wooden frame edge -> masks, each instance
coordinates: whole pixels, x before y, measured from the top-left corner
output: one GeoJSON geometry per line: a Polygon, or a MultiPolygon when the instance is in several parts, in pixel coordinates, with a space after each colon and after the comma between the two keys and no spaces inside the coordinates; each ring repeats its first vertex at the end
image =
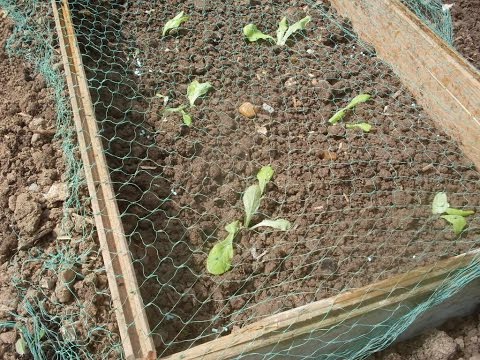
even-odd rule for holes
{"type": "Polygon", "coordinates": [[[123,347],[125,358],[129,360],[137,359],[152,360],[156,358],[156,352],[135,274],[110,178],[101,140],[98,135],[98,128],[91,100],[80,52],[72,22],[68,1],[63,0],[57,5],[57,0],[51,0],[66,77],[81,156],[91,200],[97,232],[104,262],[113,303],[123,347]]]}
{"type": "Polygon", "coordinates": [[[292,341],[299,337],[322,329],[327,330],[344,322],[348,319],[359,318],[369,313],[381,310],[403,302],[410,299],[425,299],[447,280],[452,273],[468,265],[477,260],[478,250],[441,261],[435,264],[418,268],[407,273],[398,275],[355,290],[349,291],[333,297],[318,301],[265,318],[245,327],[234,333],[164,358],[166,360],[205,360],[228,359],[287,341],[292,341]]]}

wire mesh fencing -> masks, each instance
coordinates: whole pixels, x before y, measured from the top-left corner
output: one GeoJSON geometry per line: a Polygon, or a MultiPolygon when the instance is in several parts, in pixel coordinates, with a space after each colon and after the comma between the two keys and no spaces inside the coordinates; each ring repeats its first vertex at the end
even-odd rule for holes
{"type": "MultiPolygon", "coordinates": [[[[174,1],[97,1],[77,0],[69,2],[108,165],[147,316],[159,357],[170,355],[228,334],[265,317],[335,295],[477,248],[480,233],[478,215],[463,217],[469,224],[459,229],[431,209],[437,193],[446,193],[450,207],[478,213],[480,202],[478,183],[480,175],[471,161],[464,156],[456,143],[436,126],[388,66],[377,57],[374,50],[358,40],[348,20],[340,17],[327,1],[254,1],[225,2],[214,0],[174,1]],[[268,166],[273,173],[262,186],[258,172],[268,166]],[[258,192],[249,204],[246,194],[253,188],[258,192]],[[209,259],[219,271],[206,267],[209,259]],[[220,243],[219,253],[211,252],[220,243]]],[[[392,318],[371,329],[360,343],[353,333],[364,326],[360,320],[346,332],[353,335],[338,352],[328,353],[322,344],[304,358],[363,358],[391,343],[420,313],[440,302],[479,275],[475,264],[453,275],[427,302],[408,310],[401,319],[392,318]]],[[[16,9],[18,29],[26,37],[38,34],[40,47],[20,53],[39,65],[41,73],[50,74],[59,106],[59,125],[66,135],[65,153],[70,160],[72,200],[83,181],[73,138],[73,131],[60,74],[50,72],[55,39],[49,19],[41,32],[25,33],[25,23],[36,11],[21,14],[29,5],[48,6],[34,1],[16,9]]],[[[86,337],[76,336],[71,358],[116,358],[120,347],[114,330],[101,328],[96,334],[106,339],[101,347],[90,347],[86,337]]],[[[407,1],[448,41],[451,36],[449,16],[436,2],[407,1]]],[[[294,348],[274,350],[263,358],[294,355],[294,348]]],[[[63,321],[62,316],[45,322],[46,328],[63,321]]],[[[65,258],[61,258],[51,266],[57,272],[65,258]]],[[[68,352],[60,349],[53,351],[59,359],[68,352]]],[[[28,40],[17,36],[17,45],[28,40]]],[[[82,236],[92,237],[91,229],[82,236]]],[[[91,321],[83,323],[92,330],[91,321]]],[[[80,255],[75,264],[84,262],[80,255]]]]}

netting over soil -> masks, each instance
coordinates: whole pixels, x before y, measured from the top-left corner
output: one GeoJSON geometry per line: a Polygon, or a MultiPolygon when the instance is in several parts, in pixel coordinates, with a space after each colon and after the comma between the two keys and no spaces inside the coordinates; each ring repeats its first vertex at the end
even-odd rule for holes
{"type": "MultiPolygon", "coordinates": [[[[228,2],[213,0],[175,1],[74,1],[69,2],[115,191],[144,303],[159,356],[166,356],[232,332],[263,317],[338,294],[476,248],[480,232],[478,215],[470,216],[465,230],[457,236],[446,221],[431,212],[432,201],[436,193],[445,191],[452,207],[480,211],[479,173],[453,140],[437,128],[388,66],[376,57],[374,50],[360,44],[347,21],[339,17],[327,2],[295,1],[248,1],[228,2]],[[276,171],[252,224],[268,219],[284,218],[293,225],[286,233],[265,228],[242,229],[234,239],[232,269],[219,277],[206,272],[206,259],[213,245],[226,237],[225,225],[244,216],[242,193],[256,181],[257,171],[268,164],[276,171]],[[312,18],[305,31],[297,32],[281,47],[268,41],[248,42],[242,32],[243,27],[251,22],[266,34],[274,35],[283,16],[292,24],[308,15],[312,18]],[[193,120],[190,126],[184,125],[181,113],[164,110],[188,105],[187,88],[194,81],[211,83],[213,89],[185,109],[193,120]],[[337,125],[330,125],[327,120],[356,96],[369,93],[372,100],[359,105],[337,125]],[[182,10],[190,19],[162,37],[163,25],[182,10]],[[373,127],[369,133],[346,125],[367,123],[373,127]],[[238,110],[250,103],[250,115],[238,110]]],[[[368,345],[356,346],[354,336],[341,353],[323,354],[321,344],[311,357],[345,358],[362,357],[387,345],[421,312],[450,295],[478,274],[476,266],[457,273],[428,301],[415,308],[399,322],[391,320],[370,330],[368,345]]],[[[266,358],[289,354],[289,349],[271,353],[266,358]]],[[[106,353],[90,355],[102,358],[106,353]]],[[[79,173],[70,176],[78,181],[79,173]]]]}

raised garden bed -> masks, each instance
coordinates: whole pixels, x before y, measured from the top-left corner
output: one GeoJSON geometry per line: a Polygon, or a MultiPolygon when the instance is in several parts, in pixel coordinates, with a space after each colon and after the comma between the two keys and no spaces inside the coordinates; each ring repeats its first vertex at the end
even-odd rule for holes
{"type": "MultiPolygon", "coordinates": [[[[435,194],[445,190],[452,206],[479,211],[480,201],[477,186],[480,174],[458,146],[419,105],[432,98],[427,90],[415,99],[386,64],[354,38],[352,27],[328,5],[286,2],[264,5],[249,2],[229,6],[219,1],[199,1],[156,6],[149,3],[133,3],[110,9],[103,5],[75,8],[73,14],[94,107],[104,141],[107,160],[140,291],[158,355],[167,356],[229,333],[248,334],[243,329],[268,331],[269,316],[296,308],[283,318],[301,317],[301,306],[337,295],[477,248],[479,217],[470,217],[468,228],[458,236],[438,215],[432,215],[431,206],[435,194]],[[234,241],[233,269],[218,277],[208,273],[204,264],[212,245],[226,236],[223,226],[243,216],[242,192],[254,182],[258,170],[269,163],[276,171],[254,223],[265,218],[286,218],[293,226],[288,232],[241,231],[234,241]],[[283,15],[292,23],[308,15],[312,18],[304,33],[294,36],[286,46],[246,42],[241,28],[254,22],[263,32],[273,35],[283,15]],[[186,103],[187,86],[194,80],[211,83],[213,90],[188,111],[193,120],[192,126],[183,126],[181,114],[164,112],[166,106],[176,108],[186,103]],[[369,92],[373,99],[360,105],[339,124],[330,126],[328,119],[356,95],[369,92]],[[181,28],[161,37],[160,28],[182,10],[191,17],[181,28]],[[345,123],[369,122],[373,130],[347,129],[345,123]],[[255,116],[248,118],[238,110],[246,102],[253,103],[255,116]]],[[[210,349],[228,349],[228,339],[181,355],[191,358],[210,349]]],[[[445,264],[445,276],[472,258],[445,264]]],[[[346,14],[354,14],[355,7],[339,1],[333,3],[346,14]]],[[[461,147],[468,150],[475,131],[465,135],[461,147]]],[[[424,268],[409,286],[415,286],[430,270],[424,268]]],[[[394,282],[383,282],[384,290],[405,280],[398,276],[394,282]]],[[[447,99],[433,115],[441,114],[452,103],[447,99]]],[[[446,131],[463,125],[450,123],[445,119],[446,131]]],[[[265,342],[265,346],[287,339],[281,337],[265,342]]],[[[435,278],[429,291],[444,280],[435,278]]],[[[354,26],[364,18],[352,18],[354,26]]],[[[406,87],[415,92],[414,81],[406,87]]],[[[327,315],[330,302],[323,302],[327,315]]],[[[470,104],[462,104],[466,114],[470,104]]],[[[420,68],[418,77],[426,76],[420,68]]]]}

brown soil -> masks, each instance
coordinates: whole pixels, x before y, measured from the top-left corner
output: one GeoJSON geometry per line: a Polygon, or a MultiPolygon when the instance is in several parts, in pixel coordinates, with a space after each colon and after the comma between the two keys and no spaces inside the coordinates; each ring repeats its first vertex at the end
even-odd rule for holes
{"type": "Polygon", "coordinates": [[[454,5],[451,9],[453,19],[454,31],[454,45],[457,50],[476,67],[480,69],[480,0],[457,0],[455,1],[451,1],[454,5]]]}
{"type": "Polygon", "coordinates": [[[142,294],[160,355],[170,354],[211,339],[267,316],[382,279],[475,248],[479,230],[479,217],[471,217],[468,230],[456,237],[444,221],[431,214],[431,203],[436,191],[447,191],[451,205],[479,210],[480,202],[477,185],[480,175],[451,139],[436,127],[387,66],[324,16],[324,12],[349,28],[327,5],[300,7],[296,1],[244,1],[227,5],[220,0],[170,1],[168,6],[151,7],[149,2],[133,2],[108,8],[103,4],[77,9],[75,16],[97,115],[101,120],[102,134],[125,228],[129,238],[142,294]],[[206,255],[216,241],[225,236],[224,225],[242,217],[242,191],[254,181],[258,168],[270,163],[276,171],[255,221],[265,218],[286,218],[294,224],[289,233],[245,231],[235,239],[234,269],[222,276],[214,277],[205,272],[206,255]],[[268,34],[274,34],[282,14],[296,21],[307,13],[313,17],[305,36],[298,35],[284,48],[262,43],[246,43],[240,30],[251,21],[268,34]],[[179,115],[162,116],[163,103],[155,94],[168,95],[170,108],[184,104],[187,85],[194,79],[211,82],[215,89],[192,109],[193,127],[182,126],[179,115]],[[358,107],[345,122],[367,121],[375,127],[370,134],[345,129],[344,124],[328,126],[327,119],[356,94],[371,92],[373,100],[358,107]],[[159,34],[165,22],[182,10],[192,17],[181,29],[164,38],[159,34]],[[255,119],[245,119],[236,110],[246,100],[261,108],[264,103],[274,108],[273,114],[260,109],[255,119]],[[266,252],[259,260],[253,256],[266,252]]]}
{"type": "Polygon", "coordinates": [[[480,314],[475,314],[470,316],[462,318],[458,318],[447,321],[444,325],[437,329],[432,330],[414,339],[396,344],[387,350],[371,356],[368,360],[472,360],[480,360],[480,314]]]}
{"type": "MultiPolygon", "coordinates": [[[[35,332],[34,323],[43,324],[47,330],[41,344],[44,358],[52,359],[60,354],[53,354],[59,350],[57,341],[69,341],[63,336],[74,329],[75,339],[84,346],[75,350],[74,343],[63,343],[64,350],[69,347],[80,355],[89,351],[99,354],[114,354],[113,358],[119,358],[116,349],[109,348],[116,342],[114,317],[110,309],[108,288],[101,258],[89,222],[79,208],[71,208],[71,222],[61,224],[67,192],[66,167],[60,140],[54,138],[56,114],[52,92],[46,86],[45,80],[21,59],[7,56],[5,46],[14,25],[0,15],[0,250],[0,359],[18,359],[14,345],[20,335],[19,331],[8,326],[7,321],[13,321],[35,332]],[[69,234],[70,239],[60,240],[59,236],[69,234]],[[65,285],[60,279],[68,277],[69,285],[65,285]]],[[[21,359],[32,358],[27,355],[21,359]]]]}

